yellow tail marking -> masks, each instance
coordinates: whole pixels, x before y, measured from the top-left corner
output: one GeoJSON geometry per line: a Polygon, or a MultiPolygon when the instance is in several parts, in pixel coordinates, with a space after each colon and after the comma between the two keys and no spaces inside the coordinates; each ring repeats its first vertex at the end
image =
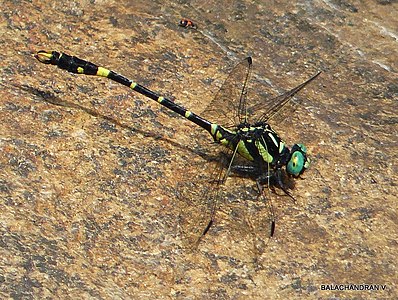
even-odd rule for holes
{"type": "Polygon", "coordinates": [[[53,57],[53,56],[52,52],[48,52],[41,51],[37,52],[35,56],[40,62],[44,63],[48,63],[53,57]]]}
{"type": "Polygon", "coordinates": [[[186,111],[185,114],[185,118],[189,118],[192,114],[192,112],[190,111],[186,111]]]}
{"type": "Polygon", "coordinates": [[[99,76],[104,77],[108,77],[108,76],[110,72],[111,71],[107,69],[102,67],[98,67],[98,70],[96,75],[99,76]]]}

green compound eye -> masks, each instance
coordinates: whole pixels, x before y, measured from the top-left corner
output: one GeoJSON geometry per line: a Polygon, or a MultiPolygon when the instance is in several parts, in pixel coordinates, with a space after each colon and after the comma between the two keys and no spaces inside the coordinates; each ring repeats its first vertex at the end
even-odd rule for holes
{"type": "Polygon", "coordinates": [[[294,145],[291,151],[291,156],[289,161],[286,167],[287,173],[296,177],[303,173],[309,166],[311,160],[307,159],[306,152],[307,150],[305,146],[301,144],[298,144],[294,145]]]}

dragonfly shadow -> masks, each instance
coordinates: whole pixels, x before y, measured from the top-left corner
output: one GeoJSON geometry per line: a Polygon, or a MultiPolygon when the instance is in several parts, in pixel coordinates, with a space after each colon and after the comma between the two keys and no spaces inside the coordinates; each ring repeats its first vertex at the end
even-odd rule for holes
{"type": "Polygon", "coordinates": [[[26,92],[34,95],[44,102],[54,105],[64,107],[76,109],[84,112],[96,118],[100,119],[105,120],[131,132],[138,133],[155,140],[159,140],[160,139],[172,145],[173,146],[197,155],[207,160],[211,160],[210,156],[204,152],[197,149],[192,149],[192,147],[182,145],[161,135],[157,133],[148,132],[130,125],[124,123],[112,117],[103,114],[93,109],[88,108],[79,104],[64,100],[51,92],[42,90],[25,84],[18,84],[12,83],[11,85],[26,92]]]}

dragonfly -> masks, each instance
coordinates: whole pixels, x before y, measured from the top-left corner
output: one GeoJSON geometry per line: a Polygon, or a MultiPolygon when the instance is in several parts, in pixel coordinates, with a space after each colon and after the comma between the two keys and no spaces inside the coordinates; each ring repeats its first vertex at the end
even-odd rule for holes
{"type": "Polygon", "coordinates": [[[275,218],[271,198],[271,189],[279,188],[287,195],[294,199],[286,182],[285,178],[298,178],[310,167],[310,159],[307,153],[307,148],[302,144],[298,143],[289,148],[275,130],[271,128],[269,121],[275,116],[291,101],[292,97],[318,76],[322,72],[318,72],[302,83],[290,90],[274,98],[251,105],[248,99],[248,87],[253,63],[252,58],[248,57],[235,66],[212,101],[201,116],[187,109],[173,101],[114,71],[77,57],[55,51],[48,51],[40,50],[35,55],[36,59],[41,63],[53,65],[72,73],[104,77],[121,84],[156,102],[192,122],[209,133],[215,143],[223,146],[224,150],[223,154],[211,173],[213,178],[209,183],[210,187],[203,193],[192,192],[191,196],[198,194],[205,204],[207,212],[206,217],[202,216],[206,221],[201,223],[201,228],[197,228],[193,242],[196,246],[213,225],[218,204],[225,193],[222,188],[231,174],[243,174],[255,179],[257,192],[255,198],[267,207],[267,215],[266,219],[269,224],[267,236],[273,237],[275,229],[275,218]],[[245,164],[240,163],[242,159],[249,163],[245,164]],[[213,122],[209,118],[218,121],[213,122]],[[254,116],[256,121],[251,120],[254,116]]]}

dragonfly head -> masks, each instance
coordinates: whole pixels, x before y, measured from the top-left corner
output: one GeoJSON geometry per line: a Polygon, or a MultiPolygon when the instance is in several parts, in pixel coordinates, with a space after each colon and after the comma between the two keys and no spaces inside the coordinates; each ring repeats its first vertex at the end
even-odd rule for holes
{"type": "Polygon", "coordinates": [[[292,148],[290,152],[290,157],[286,166],[286,170],[288,174],[297,177],[300,175],[309,167],[310,163],[310,159],[306,156],[307,151],[306,147],[302,144],[295,144],[292,148]]]}

